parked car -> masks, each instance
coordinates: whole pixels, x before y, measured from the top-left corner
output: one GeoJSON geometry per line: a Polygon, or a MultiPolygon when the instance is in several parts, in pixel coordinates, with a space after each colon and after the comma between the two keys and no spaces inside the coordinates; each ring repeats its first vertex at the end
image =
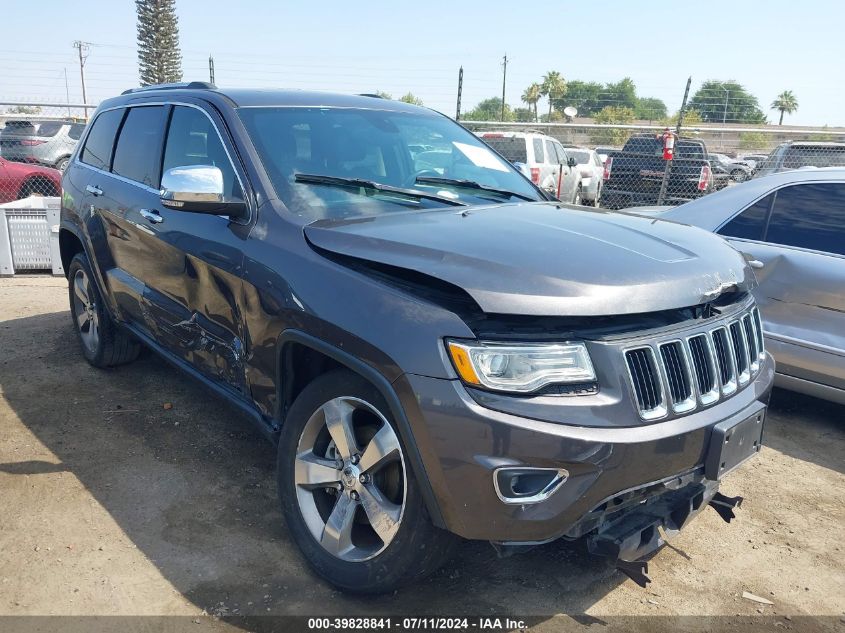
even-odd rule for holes
{"type": "Polygon", "coordinates": [[[790,141],[781,144],[774,150],[758,168],[755,177],[759,177],[782,171],[812,167],[826,167],[845,166],[845,143],[826,142],[790,141]]]}
{"type": "Polygon", "coordinates": [[[727,173],[731,181],[736,182],[743,182],[752,177],[753,171],[752,167],[745,163],[731,158],[725,154],[709,152],[709,158],[714,169],[718,168],[720,172],[727,173]]]}
{"type": "Polygon", "coordinates": [[[59,196],[61,192],[61,173],[54,169],[10,161],[0,158],[0,204],[26,198],[34,195],[45,196],[59,196]]]}
{"type": "Polygon", "coordinates": [[[49,121],[9,120],[0,131],[0,156],[12,161],[35,163],[56,168],[63,172],[85,126],[84,123],[65,121],[49,121]]]}
{"type": "Polygon", "coordinates": [[[754,292],[762,313],[766,345],[777,361],[776,385],[845,404],[845,168],[785,172],[757,179],[680,206],[656,216],[689,224],[720,233],[748,257],[756,270],[759,286],[754,292]]]}
{"type": "Polygon", "coordinates": [[[603,180],[604,168],[604,164],[597,153],[593,150],[583,148],[567,147],[565,150],[569,157],[574,158],[581,175],[582,191],[582,200],[598,208],[600,202],[603,180]]]}
{"type": "MultiPolygon", "coordinates": [[[[657,204],[668,162],[663,159],[663,141],[652,134],[639,134],[630,137],[621,151],[610,152],[605,163],[602,205],[607,208],[618,209],[634,206],[652,206],[657,204]]],[[[676,141],[671,170],[666,186],[665,204],[678,204],[704,195],[714,190],[714,180],[706,146],[699,140],[681,138],[676,141]]]]}
{"type": "Polygon", "coordinates": [[[569,156],[559,141],[551,137],[539,133],[525,132],[491,131],[477,134],[482,140],[510,162],[517,165],[534,183],[563,201],[580,205],[583,197],[583,187],[580,170],[576,169],[576,161],[569,156]]]}
{"type": "Polygon", "coordinates": [[[674,223],[576,208],[567,210],[462,126],[435,111],[396,101],[298,91],[221,90],[201,82],[137,89],[101,103],[64,175],[59,245],[68,279],[72,321],[84,357],[97,368],[131,362],[143,343],[241,409],[278,448],[278,494],[290,535],[318,574],[349,592],[387,591],[436,570],[460,537],[490,541],[509,551],[558,538],[585,538],[590,552],[609,557],[640,583],[646,583],[644,558],[709,504],[727,521],[738,502],[717,492],[723,477],[758,451],[774,367],[761,342],[751,269],[739,254],[718,236],[674,223]],[[443,173],[419,172],[411,160],[408,140],[423,138],[452,149],[453,159],[443,173]]]}

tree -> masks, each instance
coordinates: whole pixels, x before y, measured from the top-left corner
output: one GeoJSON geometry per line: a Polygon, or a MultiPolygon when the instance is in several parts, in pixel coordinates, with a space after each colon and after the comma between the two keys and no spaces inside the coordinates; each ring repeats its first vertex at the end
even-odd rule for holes
{"type": "Polygon", "coordinates": [[[633,109],[628,107],[606,106],[594,116],[595,123],[606,124],[608,127],[604,129],[600,128],[595,130],[591,135],[593,142],[597,144],[609,144],[615,146],[622,146],[632,132],[627,129],[614,128],[613,125],[620,125],[631,124],[635,118],[635,114],[633,109]]]}
{"type": "Polygon", "coordinates": [[[752,95],[740,84],[733,80],[724,81],[716,80],[709,80],[704,82],[689,102],[689,107],[696,109],[701,114],[703,121],[720,123],[725,122],[762,124],[766,122],[766,118],[759,106],[757,98],[752,95]]]}
{"type": "MultiPolygon", "coordinates": [[[[499,97],[492,97],[481,102],[472,110],[463,114],[461,119],[468,121],[496,121],[500,120],[502,109],[502,99],[499,97]]],[[[509,105],[505,104],[504,113],[505,111],[504,121],[512,121],[514,117],[513,111],[509,105]]]]}
{"type": "Polygon", "coordinates": [[[786,90],[778,95],[778,97],[771,103],[771,109],[780,111],[780,116],[778,125],[782,125],[783,119],[785,113],[792,114],[798,109],[798,102],[796,97],[790,90],[786,90]]]}
{"type": "Polygon", "coordinates": [[[555,104],[558,109],[568,106],[576,107],[580,116],[588,117],[592,116],[601,109],[600,101],[604,90],[602,84],[595,82],[586,82],[578,80],[574,80],[566,83],[566,90],[565,99],[557,99],[555,104]]]}
{"type": "Polygon", "coordinates": [[[634,110],[636,119],[658,120],[667,116],[667,109],[665,104],[661,99],[655,98],[638,98],[634,110]]]}
{"type": "Polygon", "coordinates": [[[42,112],[42,108],[39,106],[14,106],[6,109],[6,114],[39,114],[42,112]]]}
{"type": "Polygon", "coordinates": [[[534,119],[536,122],[537,116],[537,104],[542,95],[542,89],[540,84],[534,82],[524,90],[521,100],[528,105],[528,109],[533,110],[534,119]]]}
{"type": "Polygon", "coordinates": [[[175,10],[175,0],[135,0],[138,19],[137,29],[139,68],[141,85],[146,85],[181,81],[182,76],[179,40],[178,20],[175,10]]]}
{"type": "Polygon", "coordinates": [[[416,97],[413,93],[409,92],[403,96],[398,100],[403,102],[415,105],[422,106],[424,105],[423,101],[418,97],[416,97]]]}
{"type": "Polygon", "coordinates": [[[541,86],[541,95],[547,97],[549,102],[549,120],[551,117],[554,101],[563,97],[566,93],[566,83],[561,74],[557,71],[549,71],[543,78],[541,86]]]}

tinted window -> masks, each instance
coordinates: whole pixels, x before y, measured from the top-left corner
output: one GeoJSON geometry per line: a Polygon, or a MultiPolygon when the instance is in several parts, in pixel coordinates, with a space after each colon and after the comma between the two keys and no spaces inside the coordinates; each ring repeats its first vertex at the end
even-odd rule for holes
{"type": "Polygon", "coordinates": [[[147,107],[134,107],[129,109],[116,146],[112,168],[112,172],[124,177],[151,187],[157,187],[159,178],[158,169],[160,162],[160,141],[162,133],[164,108],[160,106],[151,106],[147,107]]]}
{"type": "Polygon", "coordinates": [[[546,152],[548,158],[547,162],[554,164],[559,164],[561,161],[561,156],[557,153],[555,145],[551,141],[545,140],[546,152]]]}
{"type": "Polygon", "coordinates": [[[765,241],[773,243],[787,245],[845,255],[845,184],[822,183],[797,185],[778,190],[765,241]]]}
{"type": "Polygon", "coordinates": [[[720,235],[755,240],[762,240],[763,237],[768,213],[774,194],[770,194],[744,210],[718,231],[720,235]]]}
{"type": "Polygon", "coordinates": [[[123,109],[108,110],[100,114],[93,123],[93,127],[88,135],[81,157],[81,161],[99,169],[109,170],[110,157],[116,133],[123,115],[123,109]]]}
{"type": "Polygon", "coordinates": [[[543,163],[545,162],[542,139],[537,138],[533,139],[534,161],[537,163],[543,163]]]}
{"type": "Polygon", "coordinates": [[[80,139],[85,127],[85,124],[77,123],[79,124],[72,124],[68,132],[68,137],[76,141],[80,139]]]}
{"type": "Polygon", "coordinates": [[[516,162],[527,163],[527,157],[526,140],[522,137],[489,137],[485,135],[481,137],[488,145],[507,159],[512,162],[516,162]]]}
{"type": "Polygon", "coordinates": [[[233,167],[227,155],[222,142],[210,120],[203,112],[194,108],[175,106],[169,126],[163,162],[163,170],[179,167],[198,165],[217,166],[223,173],[224,193],[227,200],[243,200],[242,192],[233,167]]]}

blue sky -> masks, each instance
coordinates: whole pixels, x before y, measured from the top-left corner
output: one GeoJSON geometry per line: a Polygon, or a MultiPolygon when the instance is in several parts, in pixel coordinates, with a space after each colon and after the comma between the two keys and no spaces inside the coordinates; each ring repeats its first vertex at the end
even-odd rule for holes
{"type": "MultiPolygon", "coordinates": [[[[756,95],[772,122],[778,117],[767,108],[779,91],[792,89],[801,106],[785,123],[808,125],[845,125],[845,86],[842,82],[845,42],[842,30],[845,4],[834,0],[701,2],[606,0],[526,3],[492,0],[483,3],[430,1],[282,2],[177,0],[185,79],[207,79],[207,55],[214,54],[217,83],[222,86],[286,87],[351,92],[387,91],[397,97],[410,90],[428,105],[454,116],[458,67],[464,65],[464,111],[486,97],[501,95],[501,57],[509,55],[507,101],[517,106],[523,89],[549,70],[559,70],[565,78],[607,82],[630,76],[635,80],[640,96],[660,97],[672,111],[679,106],[687,76],[693,76],[693,91],[704,79],[736,79],[756,95]]],[[[78,64],[72,42],[77,39],[92,42],[86,67],[89,101],[95,102],[137,84],[135,3],[131,0],[76,0],[72,3],[44,0],[37,3],[5,0],[2,12],[5,28],[0,28],[0,100],[64,100],[66,68],[71,101],[81,100],[78,64]]]]}

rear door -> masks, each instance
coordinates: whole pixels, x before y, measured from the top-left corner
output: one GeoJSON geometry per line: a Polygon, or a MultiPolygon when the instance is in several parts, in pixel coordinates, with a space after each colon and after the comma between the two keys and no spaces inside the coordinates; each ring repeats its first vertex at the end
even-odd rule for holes
{"type": "Polygon", "coordinates": [[[778,373],[845,390],[845,183],[805,183],[784,187],[753,204],[720,229],[719,233],[729,238],[737,248],[762,264],[755,272],[760,285],[755,292],[765,323],[767,342],[778,362],[778,373]]]}

